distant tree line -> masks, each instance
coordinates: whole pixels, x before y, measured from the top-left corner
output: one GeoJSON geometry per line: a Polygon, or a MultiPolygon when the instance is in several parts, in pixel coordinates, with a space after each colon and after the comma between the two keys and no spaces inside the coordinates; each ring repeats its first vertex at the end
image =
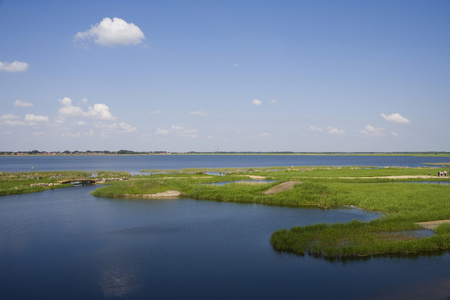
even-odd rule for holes
{"type": "Polygon", "coordinates": [[[89,150],[85,151],[77,151],[79,150],[71,151],[67,150],[63,151],[45,151],[33,150],[31,151],[0,151],[0,155],[19,155],[17,156],[26,155],[125,155],[131,155],[138,154],[140,155],[145,154],[149,155],[150,154],[172,154],[172,152],[162,151],[141,151],[141,152],[129,150],[110,151],[106,150],[100,151],[93,151],[89,150]]]}
{"type": "Polygon", "coordinates": [[[27,151],[0,151],[0,155],[7,155],[11,156],[16,155],[18,156],[23,155],[152,155],[175,154],[179,155],[183,154],[194,155],[238,155],[238,154],[245,155],[300,155],[424,155],[428,156],[435,155],[450,155],[450,152],[438,151],[410,152],[304,152],[282,151],[267,152],[245,151],[234,152],[232,151],[227,152],[223,151],[209,152],[198,152],[194,151],[182,152],[156,151],[136,151],[123,149],[118,151],[112,151],[106,150],[98,151],[85,150],[87,151],[77,151],[79,150],[71,151],[67,150],[63,151],[41,151],[37,150],[27,151]]]}

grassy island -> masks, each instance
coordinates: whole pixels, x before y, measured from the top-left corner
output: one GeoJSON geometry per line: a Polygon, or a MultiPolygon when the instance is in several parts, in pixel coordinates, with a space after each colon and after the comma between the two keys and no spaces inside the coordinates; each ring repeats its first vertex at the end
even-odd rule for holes
{"type": "MultiPolygon", "coordinates": [[[[202,200],[224,201],[298,207],[316,207],[326,209],[346,206],[384,213],[381,217],[370,222],[353,221],[345,224],[329,224],[325,223],[278,230],[271,235],[271,242],[275,250],[326,257],[348,257],[367,256],[392,253],[405,254],[420,253],[450,249],[450,185],[436,183],[450,182],[450,176],[439,177],[437,172],[445,170],[441,167],[411,168],[391,167],[387,168],[367,167],[271,167],[269,168],[244,168],[165,170],[146,170],[147,175],[133,176],[127,180],[110,182],[92,193],[96,196],[122,198],[157,198],[179,196],[202,200]],[[432,231],[425,229],[421,223],[435,221],[432,231]],[[230,182],[219,186],[220,182],[230,182]],[[424,235],[426,230],[432,234],[424,235]]],[[[3,172],[2,183],[6,180],[3,172]]]]}
{"type": "Polygon", "coordinates": [[[127,172],[103,171],[90,172],[84,171],[33,171],[31,172],[0,172],[0,196],[37,192],[52,189],[68,187],[71,187],[78,182],[89,179],[93,182],[100,184],[110,181],[114,181],[126,179],[131,175],[127,172]]]}

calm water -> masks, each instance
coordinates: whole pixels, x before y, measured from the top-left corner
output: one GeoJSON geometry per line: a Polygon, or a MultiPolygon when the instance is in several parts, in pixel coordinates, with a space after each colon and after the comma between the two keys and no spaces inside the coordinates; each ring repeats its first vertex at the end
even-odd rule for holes
{"type": "Polygon", "coordinates": [[[0,198],[0,299],[83,299],[106,298],[187,299],[262,299],[285,298],[322,299],[378,299],[403,295],[407,297],[424,291],[430,295],[450,295],[450,268],[450,254],[415,257],[385,257],[346,261],[330,261],[306,256],[302,257],[274,251],[269,242],[271,233],[279,228],[323,222],[346,222],[354,219],[365,220],[376,218],[377,214],[350,209],[323,210],[313,209],[299,209],[190,200],[186,199],[144,201],[95,198],[88,193],[96,187],[79,187],[4,197],[0,198]]]}
{"type": "Polygon", "coordinates": [[[119,156],[28,156],[22,157],[0,156],[0,171],[29,171],[34,170],[38,171],[59,170],[84,170],[88,171],[107,170],[136,172],[147,169],[171,169],[194,168],[235,167],[261,167],[284,166],[377,166],[381,167],[388,166],[419,167],[426,163],[437,163],[450,161],[450,158],[434,157],[392,156],[312,156],[290,155],[121,155],[119,156]]]}
{"type": "MultiPolygon", "coordinates": [[[[299,299],[450,299],[450,252],[410,257],[389,256],[364,259],[331,261],[307,256],[303,257],[274,251],[269,242],[271,233],[277,229],[323,222],[345,222],[355,219],[366,221],[378,217],[378,214],[351,209],[321,210],[263,206],[180,199],[172,200],[127,200],[96,198],[89,194],[96,186],[88,186],[47,191],[39,193],[0,197],[0,299],[254,299],[294,298],[299,299]]],[[[141,166],[149,157],[129,156],[121,160],[114,156],[92,160],[81,157],[63,157],[60,165],[51,158],[38,158],[38,163],[27,157],[15,165],[0,159],[0,170],[5,171],[4,166],[17,170],[32,163],[36,166],[58,169],[102,169],[103,164],[113,170],[127,170],[132,171],[149,168],[175,168],[160,162],[141,166]]],[[[215,166],[210,158],[190,157],[196,161],[178,161],[178,168],[215,166]]],[[[247,158],[248,164],[260,165],[261,161],[252,161],[247,158]]],[[[287,164],[276,160],[274,166],[287,164]]],[[[293,163],[288,165],[307,165],[303,163],[293,163]]],[[[367,165],[355,161],[353,165],[367,165]]],[[[309,165],[326,165],[314,162],[309,165]]]]}

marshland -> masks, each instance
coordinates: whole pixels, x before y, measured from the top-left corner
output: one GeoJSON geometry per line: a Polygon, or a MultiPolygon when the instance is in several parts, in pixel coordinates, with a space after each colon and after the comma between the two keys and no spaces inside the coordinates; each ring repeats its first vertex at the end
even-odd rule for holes
{"type": "Polygon", "coordinates": [[[382,217],[367,223],[356,221],[345,224],[319,224],[278,230],[272,234],[271,243],[276,250],[330,257],[362,256],[393,253],[409,254],[450,249],[450,186],[446,185],[416,184],[422,181],[438,181],[449,182],[447,178],[433,176],[439,171],[435,168],[406,168],[348,167],[275,167],[258,169],[253,168],[168,171],[147,176],[140,179],[118,183],[95,190],[92,195],[108,197],[121,197],[125,194],[141,195],[159,193],[169,190],[179,190],[183,196],[195,199],[297,207],[315,207],[326,209],[348,206],[384,213],[382,217]],[[420,234],[424,229],[418,222],[438,221],[446,220],[436,227],[433,234],[420,234]],[[288,189],[282,189],[274,193],[264,193],[269,189],[287,182],[296,182],[288,189]],[[255,178],[275,181],[271,183],[242,184],[243,179],[250,180],[255,178]],[[218,181],[237,181],[222,186],[201,184],[218,181]],[[219,176],[205,175],[213,172],[226,175],[219,176]]]}
{"type": "Polygon", "coordinates": [[[377,255],[382,254],[415,254],[450,249],[450,184],[416,184],[437,182],[442,183],[450,183],[449,177],[437,177],[438,173],[443,167],[422,167],[418,168],[400,167],[296,167],[231,168],[190,168],[175,170],[142,170],[144,175],[131,176],[128,172],[98,171],[94,172],[74,171],[20,172],[1,172],[0,195],[6,195],[39,191],[67,186],[57,183],[68,179],[92,178],[105,185],[94,190],[92,194],[97,197],[116,198],[148,198],[158,193],[162,198],[173,196],[174,190],[179,197],[201,200],[242,203],[254,203],[264,205],[328,209],[343,207],[355,207],[364,210],[382,213],[381,217],[369,222],[356,221],[332,224],[322,223],[287,229],[281,228],[272,234],[270,241],[274,249],[298,254],[339,258],[377,255]],[[420,222],[441,221],[432,229],[425,229],[420,222]],[[227,182],[223,185],[209,184],[227,182]]]}

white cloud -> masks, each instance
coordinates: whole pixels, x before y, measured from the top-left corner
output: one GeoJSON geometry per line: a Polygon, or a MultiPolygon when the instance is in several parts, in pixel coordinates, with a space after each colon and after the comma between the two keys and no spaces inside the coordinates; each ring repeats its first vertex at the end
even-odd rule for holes
{"type": "Polygon", "coordinates": [[[95,119],[107,121],[112,121],[116,119],[110,112],[108,106],[102,103],[98,104],[94,104],[94,106],[88,108],[88,111],[86,112],[80,107],[72,105],[72,100],[66,97],[58,101],[64,106],[59,109],[59,114],[66,117],[75,117],[80,116],[87,117],[91,117],[95,119]]]}
{"type": "Polygon", "coordinates": [[[124,122],[120,122],[122,123],[119,123],[119,127],[121,128],[123,132],[128,132],[126,133],[136,131],[136,127],[134,127],[131,125],[124,122]]]}
{"type": "Polygon", "coordinates": [[[62,105],[67,106],[72,106],[72,100],[70,98],[66,97],[62,98],[64,99],[60,99],[58,100],[62,105]]]}
{"type": "Polygon", "coordinates": [[[6,62],[0,62],[0,71],[13,72],[22,72],[27,70],[29,65],[26,63],[24,62],[14,61],[10,63],[6,62]]]}
{"type": "Polygon", "coordinates": [[[31,114],[26,114],[25,117],[25,121],[28,122],[48,122],[49,118],[48,116],[44,116],[31,114]]]}
{"type": "MultiPolygon", "coordinates": [[[[56,124],[60,127],[64,125],[69,117],[73,120],[69,126],[75,126],[79,127],[86,126],[86,131],[81,134],[87,136],[92,136],[96,134],[103,138],[107,138],[116,133],[130,133],[136,131],[137,128],[125,122],[116,122],[117,118],[111,114],[109,107],[101,102],[88,107],[86,111],[79,107],[73,105],[71,99],[67,97],[58,100],[62,106],[58,111],[59,116],[56,120],[56,124]]],[[[88,99],[84,98],[80,101],[86,105],[88,99]]],[[[61,136],[67,137],[73,133],[65,133],[61,136]]],[[[65,130],[69,131],[69,127],[66,127],[65,130]]],[[[78,137],[78,133],[74,135],[78,137]]]]}
{"type": "Polygon", "coordinates": [[[313,126],[310,126],[310,130],[313,131],[319,132],[323,132],[323,129],[321,128],[317,128],[313,126]]]}
{"type": "Polygon", "coordinates": [[[327,130],[327,133],[333,135],[341,135],[345,134],[345,131],[329,126],[327,130]]]}
{"type": "Polygon", "coordinates": [[[268,138],[272,137],[274,136],[270,133],[266,132],[261,132],[261,133],[255,136],[253,136],[253,139],[268,138]]]}
{"type": "Polygon", "coordinates": [[[7,120],[3,122],[6,125],[17,126],[17,125],[21,126],[19,125],[24,125],[26,124],[22,121],[18,120],[7,120]]]}
{"type": "Polygon", "coordinates": [[[199,111],[189,112],[188,113],[192,115],[203,116],[208,116],[209,114],[209,113],[203,110],[199,111]]]}
{"type": "Polygon", "coordinates": [[[165,129],[158,128],[156,132],[154,133],[157,135],[167,135],[169,134],[169,130],[165,129]]]}
{"type": "MultiPolygon", "coordinates": [[[[134,126],[123,121],[118,122],[116,117],[111,114],[108,106],[102,103],[90,106],[85,109],[74,105],[70,98],[66,97],[58,100],[59,108],[56,116],[48,116],[29,113],[22,116],[11,114],[11,113],[0,115],[0,127],[4,128],[16,126],[30,126],[37,130],[39,126],[44,126],[49,130],[45,135],[54,136],[58,136],[61,138],[79,138],[83,136],[88,136],[111,137],[118,134],[128,134],[138,130],[134,126]]],[[[25,102],[19,100],[15,102],[15,106],[30,106],[25,102]]],[[[27,129],[27,132],[30,136],[39,132],[27,129]]],[[[80,101],[86,103],[85,99],[80,101]]],[[[44,131],[40,130],[39,134],[44,131]]],[[[183,134],[182,130],[179,134],[183,134]]],[[[188,130],[185,134],[189,134],[188,130]]]]}
{"type": "Polygon", "coordinates": [[[151,111],[150,114],[155,115],[160,114],[160,111],[158,110],[153,110],[155,111],[151,111]]]}
{"type": "Polygon", "coordinates": [[[4,115],[0,116],[0,120],[12,120],[20,118],[21,117],[11,114],[2,114],[4,115]]]}
{"type": "Polygon", "coordinates": [[[23,101],[17,99],[16,101],[15,99],[14,106],[21,107],[31,107],[35,106],[33,104],[29,102],[23,101]]]}
{"type": "Polygon", "coordinates": [[[73,106],[72,104],[72,100],[69,98],[65,97],[65,98],[59,100],[59,101],[63,106],[63,107],[59,109],[59,114],[65,116],[72,117],[79,116],[83,116],[84,112],[83,112],[82,108],[73,106]]]}
{"type": "Polygon", "coordinates": [[[22,125],[26,124],[24,122],[19,120],[20,118],[21,117],[11,114],[5,114],[1,116],[0,117],[0,124],[14,126],[18,125],[22,125]]]}
{"type": "Polygon", "coordinates": [[[277,100],[275,99],[273,99],[269,101],[270,103],[275,104],[277,103],[277,100]]]}
{"type": "Polygon", "coordinates": [[[254,99],[252,102],[253,105],[258,106],[262,104],[262,101],[257,99],[254,99]]]}
{"type": "Polygon", "coordinates": [[[184,130],[184,127],[176,125],[173,125],[170,129],[173,131],[180,131],[184,130]]]}
{"type": "Polygon", "coordinates": [[[113,18],[112,20],[109,18],[105,18],[98,24],[94,25],[93,24],[89,30],[82,32],[78,32],[75,36],[75,40],[81,40],[93,38],[95,43],[106,46],[127,45],[135,45],[141,43],[145,38],[143,33],[138,26],[132,23],[128,23],[120,18],[113,18]]]}
{"type": "Polygon", "coordinates": [[[361,132],[361,134],[368,135],[380,136],[384,135],[385,128],[376,128],[368,124],[361,132]]]}
{"type": "Polygon", "coordinates": [[[406,118],[402,116],[398,113],[394,113],[389,115],[385,115],[384,113],[381,113],[381,115],[386,121],[391,122],[397,123],[401,123],[406,124],[411,122],[406,118]]]}
{"type": "Polygon", "coordinates": [[[98,104],[94,104],[94,106],[88,108],[88,112],[84,113],[87,115],[85,116],[89,116],[102,120],[113,120],[117,119],[113,116],[111,114],[109,111],[109,107],[102,103],[98,104]]]}
{"type": "Polygon", "coordinates": [[[94,122],[93,126],[96,128],[99,128],[107,131],[110,130],[116,129],[118,127],[117,123],[113,122],[112,123],[108,122],[94,122]]]}
{"type": "Polygon", "coordinates": [[[198,130],[196,129],[187,129],[183,127],[174,125],[171,127],[171,131],[175,132],[178,136],[185,138],[197,138],[199,137],[198,130]]]}
{"type": "Polygon", "coordinates": [[[199,138],[199,134],[197,129],[187,129],[181,126],[174,125],[169,129],[164,129],[158,128],[155,134],[158,135],[168,135],[173,133],[180,137],[185,138],[199,138]]]}

